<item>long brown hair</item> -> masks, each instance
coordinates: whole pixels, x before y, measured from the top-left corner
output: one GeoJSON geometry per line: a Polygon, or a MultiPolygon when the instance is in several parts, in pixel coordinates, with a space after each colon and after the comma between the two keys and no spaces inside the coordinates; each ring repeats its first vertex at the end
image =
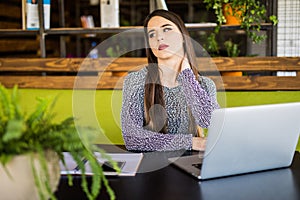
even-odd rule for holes
{"type": "MultiPolygon", "coordinates": [[[[149,40],[147,31],[148,23],[151,18],[155,16],[159,16],[164,18],[174,23],[178,28],[182,34],[183,38],[183,47],[189,63],[193,72],[196,77],[198,76],[198,71],[196,65],[196,58],[194,49],[187,29],[184,23],[180,17],[176,14],[170,11],[164,10],[155,10],[147,16],[144,22],[144,27],[146,46],[146,53],[148,61],[147,71],[144,90],[145,88],[144,102],[145,118],[144,125],[148,128],[154,131],[163,133],[167,133],[167,115],[163,108],[165,108],[165,102],[163,96],[163,89],[161,85],[159,73],[157,57],[153,53],[151,49],[149,44],[149,40]],[[155,106],[155,108],[150,110],[150,108],[155,105],[161,105],[159,106],[155,106]]],[[[195,125],[193,117],[189,111],[190,115],[190,127],[194,127],[190,131],[194,132],[195,125]]]]}

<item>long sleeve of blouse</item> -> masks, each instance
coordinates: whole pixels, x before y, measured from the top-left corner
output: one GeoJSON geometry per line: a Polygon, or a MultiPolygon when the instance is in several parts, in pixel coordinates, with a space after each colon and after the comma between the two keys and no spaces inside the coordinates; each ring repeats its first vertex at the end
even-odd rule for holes
{"type": "Polygon", "coordinates": [[[220,107],[217,101],[217,96],[215,84],[212,80],[208,78],[203,76],[199,76],[197,80],[193,73],[191,69],[186,69],[180,73],[177,79],[182,85],[184,91],[184,95],[188,105],[190,107],[197,124],[201,127],[206,128],[210,125],[210,122],[212,111],[220,107]]]}
{"type": "MultiPolygon", "coordinates": [[[[148,130],[143,127],[144,119],[144,84],[147,71],[145,68],[139,71],[131,73],[125,78],[123,86],[123,93],[121,117],[122,133],[126,148],[129,150],[158,151],[168,151],[182,149],[191,149],[192,145],[192,134],[187,133],[171,134],[170,133],[164,134],[148,130]]],[[[194,78],[191,70],[187,69],[180,73],[178,80],[182,85],[184,91],[187,104],[191,107],[192,113],[196,119],[196,123],[206,128],[209,124],[211,113],[217,106],[215,95],[215,87],[212,81],[209,79],[211,82],[207,81],[208,79],[202,79],[203,86],[194,78]],[[212,94],[205,89],[211,89],[212,94]]]]}

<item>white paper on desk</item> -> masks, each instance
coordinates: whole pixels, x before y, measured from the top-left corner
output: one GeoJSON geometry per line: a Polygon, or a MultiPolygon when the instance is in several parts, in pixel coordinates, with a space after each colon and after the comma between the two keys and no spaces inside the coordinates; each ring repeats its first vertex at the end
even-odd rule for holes
{"type": "MultiPolygon", "coordinates": [[[[117,162],[125,162],[119,174],[115,172],[104,172],[105,175],[109,175],[128,176],[135,176],[143,157],[143,153],[106,153],[106,155],[110,156],[112,160],[116,161],[117,162]]],[[[64,155],[65,160],[67,168],[64,167],[62,163],[60,163],[61,174],[63,175],[70,174],[81,174],[81,170],[73,170],[76,168],[77,164],[69,153],[65,152],[64,155]]],[[[100,164],[102,165],[107,159],[102,158],[101,154],[96,152],[95,155],[100,164]]],[[[92,171],[88,163],[86,163],[86,175],[93,175],[92,171]]]]}

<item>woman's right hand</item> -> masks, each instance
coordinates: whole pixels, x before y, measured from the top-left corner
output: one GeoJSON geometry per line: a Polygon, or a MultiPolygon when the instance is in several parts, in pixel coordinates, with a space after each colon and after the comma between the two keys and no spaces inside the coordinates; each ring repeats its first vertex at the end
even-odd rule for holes
{"type": "Polygon", "coordinates": [[[206,146],[206,138],[204,137],[193,137],[192,142],[192,149],[195,150],[200,151],[204,151],[206,146]]]}

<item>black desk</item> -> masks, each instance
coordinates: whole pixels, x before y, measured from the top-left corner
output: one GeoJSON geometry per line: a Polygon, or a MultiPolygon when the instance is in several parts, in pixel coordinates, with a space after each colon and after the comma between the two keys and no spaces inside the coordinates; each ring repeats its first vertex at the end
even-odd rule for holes
{"type": "MultiPolygon", "coordinates": [[[[287,168],[268,171],[249,174],[209,180],[200,182],[172,165],[166,165],[166,158],[173,155],[159,153],[149,154],[143,162],[140,169],[144,173],[139,173],[133,177],[108,177],[110,184],[114,191],[117,199],[122,200],[197,200],[201,199],[208,200],[218,200],[222,199],[227,200],[281,200],[285,199],[290,200],[300,200],[300,153],[296,152],[295,156],[291,167],[287,168]],[[156,158],[156,163],[160,163],[163,168],[153,171],[149,170],[153,167],[153,158],[156,158]]],[[[67,179],[62,176],[56,196],[62,200],[81,200],[86,199],[80,185],[80,177],[74,178],[74,186],[70,187],[67,184],[67,179]]],[[[98,199],[109,199],[106,191],[102,191],[98,199]]]]}

